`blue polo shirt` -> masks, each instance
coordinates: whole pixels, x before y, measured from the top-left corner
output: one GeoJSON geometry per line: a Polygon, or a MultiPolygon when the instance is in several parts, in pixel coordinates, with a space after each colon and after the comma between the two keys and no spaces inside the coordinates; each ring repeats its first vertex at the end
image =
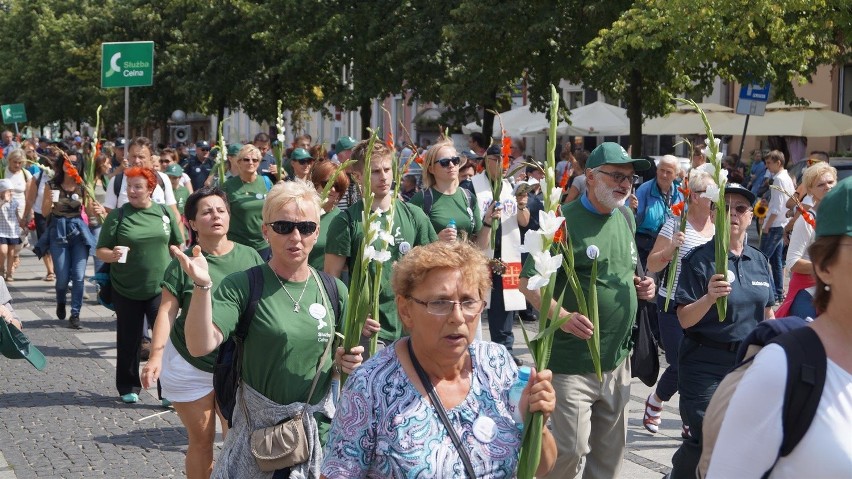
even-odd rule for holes
{"type": "MultiPolygon", "coordinates": [[[[710,340],[724,343],[742,341],[764,318],[764,309],[774,304],[774,290],[771,272],[766,257],[756,248],[746,245],[740,257],[728,252],[728,268],[735,278],[731,284],[732,290],[728,297],[728,303],[725,320],[720,322],[716,306],[712,306],[702,319],[695,325],[687,329],[688,332],[698,333],[710,340]]],[[[682,265],[674,300],[679,305],[686,305],[694,303],[706,294],[710,277],[715,274],[715,238],[703,245],[696,247],[682,259],[682,265]]]]}
{"type": "Polygon", "coordinates": [[[668,198],[660,190],[656,179],[652,179],[642,184],[636,191],[636,195],[638,200],[638,207],[636,213],[637,232],[652,236],[656,236],[667,219],[673,216],[671,212],[671,206],[682,200],[682,194],[677,190],[677,184],[673,182],[670,194],[668,198]]]}
{"type": "Polygon", "coordinates": [[[214,166],[215,162],[213,158],[207,158],[206,161],[202,162],[195,156],[191,156],[187,161],[184,170],[190,179],[193,189],[197,190],[203,186],[214,166]]]}

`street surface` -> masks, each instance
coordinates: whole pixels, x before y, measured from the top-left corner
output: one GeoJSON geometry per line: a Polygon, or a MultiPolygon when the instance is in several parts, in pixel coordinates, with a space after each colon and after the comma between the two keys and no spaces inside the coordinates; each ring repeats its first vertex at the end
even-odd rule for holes
{"type": "MultiPolygon", "coordinates": [[[[44,267],[29,250],[24,250],[15,282],[9,283],[15,307],[31,340],[47,357],[48,365],[43,372],[36,371],[28,362],[0,357],[0,479],[118,477],[184,477],[184,459],[187,443],[186,433],[173,410],[161,407],[154,388],[140,395],[140,402],[132,406],[121,403],[114,386],[115,334],[113,313],[94,302],[94,289],[87,284],[87,292],[92,299],[84,301],[81,318],[84,329],[78,331],[66,328],[67,321],[56,320],[53,284],[42,281],[44,267]]],[[[649,434],[640,423],[649,389],[635,379],[632,386],[627,440],[628,446],[621,477],[627,479],[659,478],[669,470],[671,457],[680,442],[680,423],[676,396],[664,408],[660,433],[649,434]]],[[[531,358],[524,344],[520,326],[515,324],[515,353],[530,364],[531,358]]],[[[87,275],[93,274],[90,262],[87,275]]]]}

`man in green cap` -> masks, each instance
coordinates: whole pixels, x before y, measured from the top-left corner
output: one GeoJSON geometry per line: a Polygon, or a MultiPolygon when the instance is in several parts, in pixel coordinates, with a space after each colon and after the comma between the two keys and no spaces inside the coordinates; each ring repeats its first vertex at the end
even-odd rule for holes
{"type": "MultiPolygon", "coordinates": [[[[349,186],[338,203],[338,208],[344,210],[356,202],[361,199],[361,192],[358,182],[354,181],[352,174],[352,167],[346,169],[346,173],[350,178],[349,186]]],[[[343,136],[338,139],[335,146],[336,155],[331,159],[338,164],[342,164],[350,159],[352,154],[352,149],[357,145],[357,141],[353,138],[349,136],[343,136]]]]}
{"type": "MultiPolygon", "coordinates": [[[[550,364],[557,401],[556,408],[551,417],[558,450],[557,462],[548,478],[618,478],[625,449],[627,420],[625,412],[630,396],[630,341],[639,299],[653,300],[655,292],[654,280],[647,277],[639,278],[635,272],[638,256],[634,238],[635,224],[632,211],[623,205],[630,195],[636,172],[648,169],[651,163],[644,159],[632,159],[620,144],[608,142],[600,145],[591,153],[586,164],[587,192],[576,201],[563,205],[561,210],[570,236],[576,271],[587,299],[593,257],[597,257],[598,278],[597,285],[602,382],[598,379],[587,344],[592,335],[593,325],[588,318],[578,313],[578,303],[570,287],[566,289],[563,305],[552,304],[552,308],[561,306],[560,317],[570,316],[570,320],[555,334],[550,364]]],[[[528,290],[529,278],[536,274],[534,261],[528,259],[521,274],[521,290],[535,308],[541,310],[540,290],[528,290]]],[[[561,291],[568,281],[563,269],[557,275],[556,291],[561,291]]]]}
{"type": "Polygon", "coordinates": [[[177,208],[180,214],[183,215],[185,203],[190,194],[189,190],[184,186],[180,185],[181,178],[184,173],[183,169],[179,164],[172,163],[165,169],[164,173],[168,176],[173,188],[177,208]]]}

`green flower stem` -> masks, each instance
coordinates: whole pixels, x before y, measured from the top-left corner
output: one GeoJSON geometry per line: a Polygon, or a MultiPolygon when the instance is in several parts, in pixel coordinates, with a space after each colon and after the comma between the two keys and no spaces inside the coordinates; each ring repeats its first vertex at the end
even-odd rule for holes
{"type": "MultiPolygon", "coordinates": [[[[680,246],[675,248],[675,249],[667,271],[667,276],[666,289],[667,293],[664,305],[664,311],[667,311],[669,306],[670,300],[674,294],[673,288],[675,276],[675,272],[677,268],[677,263],[679,256],[680,246]]],[[[688,206],[685,198],[684,203],[684,208],[680,219],[679,230],[681,232],[685,232],[687,221],[687,214],[688,206]]]]}

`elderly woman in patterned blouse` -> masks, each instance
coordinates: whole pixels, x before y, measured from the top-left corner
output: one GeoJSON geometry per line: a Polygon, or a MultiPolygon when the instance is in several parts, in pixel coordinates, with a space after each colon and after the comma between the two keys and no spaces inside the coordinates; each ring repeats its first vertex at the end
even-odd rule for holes
{"type": "MultiPolygon", "coordinates": [[[[509,391],[518,377],[518,370],[508,351],[501,345],[473,340],[485,303],[482,299],[490,289],[490,274],[485,257],[468,242],[436,242],[414,249],[394,266],[393,283],[400,318],[411,336],[395,342],[354,372],[345,385],[332,426],[321,471],[325,478],[463,477],[466,469],[461,455],[438,413],[445,408],[447,419],[463,444],[476,477],[514,477],[520,450],[523,424],[516,423],[510,412],[509,391]],[[426,385],[438,395],[429,395],[426,385]]],[[[533,371],[519,403],[520,411],[542,411],[546,419],[556,406],[550,370],[533,371]]],[[[556,445],[550,433],[545,427],[539,475],[547,473],[555,463],[556,445]]]]}

